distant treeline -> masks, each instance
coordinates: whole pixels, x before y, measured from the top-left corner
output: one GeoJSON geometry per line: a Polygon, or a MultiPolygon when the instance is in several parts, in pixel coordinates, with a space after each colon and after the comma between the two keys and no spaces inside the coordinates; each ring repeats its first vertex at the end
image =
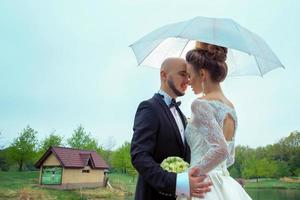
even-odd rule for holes
{"type": "MultiPolygon", "coordinates": [[[[21,171],[26,170],[36,170],[34,165],[38,160],[47,150],[51,146],[62,146],[76,148],[86,150],[94,150],[108,163],[111,168],[111,171],[115,170],[120,172],[129,174],[135,176],[136,172],[132,166],[130,161],[130,157],[129,153],[130,149],[130,143],[126,142],[120,147],[114,150],[116,142],[113,137],[109,138],[104,143],[100,145],[97,139],[92,137],[90,133],[87,133],[83,126],[79,125],[73,132],[70,138],[64,139],[62,135],[58,134],[54,131],[41,141],[37,140],[38,132],[29,126],[23,129],[15,139],[5,148],[0,146],[0,170],[4,171],[13,170],[17,170],[21,171]]],[[[0,141],[3,137],[0,132],[0,141]]]]}
{"type": "MultiPolygon", "coordinates": [[[[34,164],[50,146],[64,146],[87,150],[95,150],[110,166],[112,171],[116,171],[129,174],[135,176],[136,172],[132,166],[130,160],[130,143],[126,142],[120,147],[114,150],[114,148],[116,143],[112,137],[104,144],[99,145],[98,141],[85,131],[85,129],[80,124],[74,131],[70,138],[65,139],[60,135],[54,132],[53,132],[41,141],[37,141],[37,131],[28,126],[22,130],[19,134],[6,148],[0,146],[0,169],[4,171],[12,170],[16,169],[20,171],[25,170],[35,170],[34,164]]],[[[252,148],[245,146],[237,146],[235,153],[236,155],[235,164],[229,168],[231,175],[236,178],[252,178],[275,177],[275,178],[287,176],[300,176],[300,131],[294,131],[287,137],[282,138],[279,142],[264,147],[252,148]]]]}
{"type": "Polygon", "coordinates": [[[290,133],[288,137],[281,138],[277,143],[270,145],[264,147],[252,148],[245,146],[237,146],[235,150],[235,161],[234,165],[230,167],[230,174],[234,177],[253,178],[257,178],[272,177],[277,178],[287,176],[300,176],[300,131],[295,131],[290,133]]]}

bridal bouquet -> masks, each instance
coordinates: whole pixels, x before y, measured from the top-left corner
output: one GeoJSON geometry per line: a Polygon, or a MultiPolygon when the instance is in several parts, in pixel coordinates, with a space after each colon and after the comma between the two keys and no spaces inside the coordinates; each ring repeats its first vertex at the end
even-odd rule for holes
{"type": "Polygon", "coordinates": [[[187,168],[188,170],[189,164],[182,159],[182,158],[174,156],[172,156],[163,160],[162,164],[161,162],[161,167],[169,172],[179,173],[184,172],[187,168]]]}

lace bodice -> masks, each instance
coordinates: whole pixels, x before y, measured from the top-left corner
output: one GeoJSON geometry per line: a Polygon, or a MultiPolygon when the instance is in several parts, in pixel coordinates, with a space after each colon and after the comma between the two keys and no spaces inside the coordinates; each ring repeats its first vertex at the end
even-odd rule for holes
{"type": "Polygon", "coordinates": [[[235,133],[234,133],[233,137],[231,141],[227,142],[223,134],[223,126],[225,118],[229,115],[233,119],[235,126],[235,132],[237,127],[237,117],[234,109],[220,101],[214,100],[197,99],[193,102],[191,107],[192,113],[191,119],[188,124],[185,132],[186,138],[191,150],[191,167],[198,166],[202,173],[207,173],[214,169],[222,169],[226,168],[230,166],[234,163],[234,152],[235,133]]]}

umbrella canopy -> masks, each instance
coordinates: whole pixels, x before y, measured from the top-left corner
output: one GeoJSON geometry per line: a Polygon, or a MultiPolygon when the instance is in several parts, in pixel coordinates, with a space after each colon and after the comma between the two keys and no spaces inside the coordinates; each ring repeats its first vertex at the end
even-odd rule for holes
{"type": "Polygon", "coordinates": [[[229,69],[229,75],[258,75],[262,76],[273,69],[280,68],[284,68],[280,61],[263,39],[254,33],[240,25],[231,19],[219,18],[195,17],[193,19],[177,23],[166,25],[155,30],[146,35],[131,45],[130,45],[137,59],[138,65],[150,66],[159,68],[162,62],[168,57],[182,57],[184,58],[187,51],[195,47],[195,42],[199,41],[226,47],[228,48],[227,62],[229,69]]]}

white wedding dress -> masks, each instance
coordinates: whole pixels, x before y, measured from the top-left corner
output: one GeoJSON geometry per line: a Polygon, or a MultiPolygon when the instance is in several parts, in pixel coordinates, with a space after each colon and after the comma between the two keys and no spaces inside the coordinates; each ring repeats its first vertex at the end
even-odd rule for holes
{"type": "MultiPolygon", "coordinates": [[[[235,131],[237,127],[237,117],[234,109],[222,102],[217,100],[196,99],[192,104],[191,108],[192,110],[192,115],[191,120],[188,124],[185,133],[186,138],[191,150],[191,167],[198,166],[202,173],[207,173],[213,185],[210,192],[206,193],[204,199],[207,200],[252,200],[239,183],[230,176],[227,168],[234,163],[235,149],[234,151],[235,145],[234,146],[235,138],[235,132],[231,141],[227,142],[223,134],[223,124],[225,119],[228,115],[235,121],[235,131]]],[[[194,197],[192,199],[194,200],[199,199],[194,197]]]]}

